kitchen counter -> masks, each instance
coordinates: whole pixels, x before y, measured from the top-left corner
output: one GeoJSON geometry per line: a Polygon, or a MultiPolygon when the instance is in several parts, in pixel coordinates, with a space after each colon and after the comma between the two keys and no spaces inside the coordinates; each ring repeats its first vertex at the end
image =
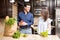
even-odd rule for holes
{"type": "Polygon", "coordinates": [[[33,34],[27,34],[27,37],[21,37],[17,39],[15,39],[11,37],[4,37],[0,38],[0,40],[9,40],[7,39],[12,40],[60,40],[57,35],[48,35],[48,37],[43,37],[35,34],[31,35],[33,34]]]}
{"type": "Polygon", "coordinates": [[[43,37],[39,35],[29,35],[25,38],[21,37],[20,40],[59,40],[58,36],[56,35],[50,35],[47,37],[43,37]]]}

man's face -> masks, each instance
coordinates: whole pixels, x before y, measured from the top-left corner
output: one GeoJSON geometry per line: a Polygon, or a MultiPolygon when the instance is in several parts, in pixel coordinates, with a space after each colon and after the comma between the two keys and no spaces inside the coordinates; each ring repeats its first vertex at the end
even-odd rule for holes
{"type": "Polygon", "coordinates": [[[25,12],[28,12],[30,11],[30,6],[29,5],[25,5],[27,6],[23,8],[27,11],[25,12]]]}

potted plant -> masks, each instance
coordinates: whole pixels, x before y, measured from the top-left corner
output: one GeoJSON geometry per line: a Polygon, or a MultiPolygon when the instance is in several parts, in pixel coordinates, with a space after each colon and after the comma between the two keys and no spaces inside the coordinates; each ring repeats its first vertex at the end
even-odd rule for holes
{"type": "Polygon", "coordinates": [[[6,16],[5,20],[5,24],[4,35],[7,36],[12,36],[17,30],[17,23],[15,19],[16,18],[9,18],[9,16],[6,16]]]}

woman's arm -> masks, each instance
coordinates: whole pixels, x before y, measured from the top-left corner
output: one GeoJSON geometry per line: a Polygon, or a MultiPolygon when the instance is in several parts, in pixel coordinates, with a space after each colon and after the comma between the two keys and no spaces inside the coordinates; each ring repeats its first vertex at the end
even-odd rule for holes
{"type": "Polygon", "coordinates": [[[47,30],[51,30],[51,24],[49,22],[47,30]]]}
{"type": "Polygon", "coordinates": [[[52,19],[49,18],[48,21],[48,26],[47,31],[48,29],[48,34],[51,34],[51,25],[52,19]]]}

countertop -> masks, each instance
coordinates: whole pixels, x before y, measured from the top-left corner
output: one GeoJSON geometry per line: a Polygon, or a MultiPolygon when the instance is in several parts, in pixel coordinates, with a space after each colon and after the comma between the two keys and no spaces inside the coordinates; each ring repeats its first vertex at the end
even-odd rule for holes
{"type": "Polygon", "coordinates": [[[56,35],[48,35],[48,37],[43,37],[39,35],[33,34],[27,34],[27,37],[21,37],[17,39],[15,39],[11,37],[1,37],[0,40],[60,40],[58,36],[56,35]]]}

